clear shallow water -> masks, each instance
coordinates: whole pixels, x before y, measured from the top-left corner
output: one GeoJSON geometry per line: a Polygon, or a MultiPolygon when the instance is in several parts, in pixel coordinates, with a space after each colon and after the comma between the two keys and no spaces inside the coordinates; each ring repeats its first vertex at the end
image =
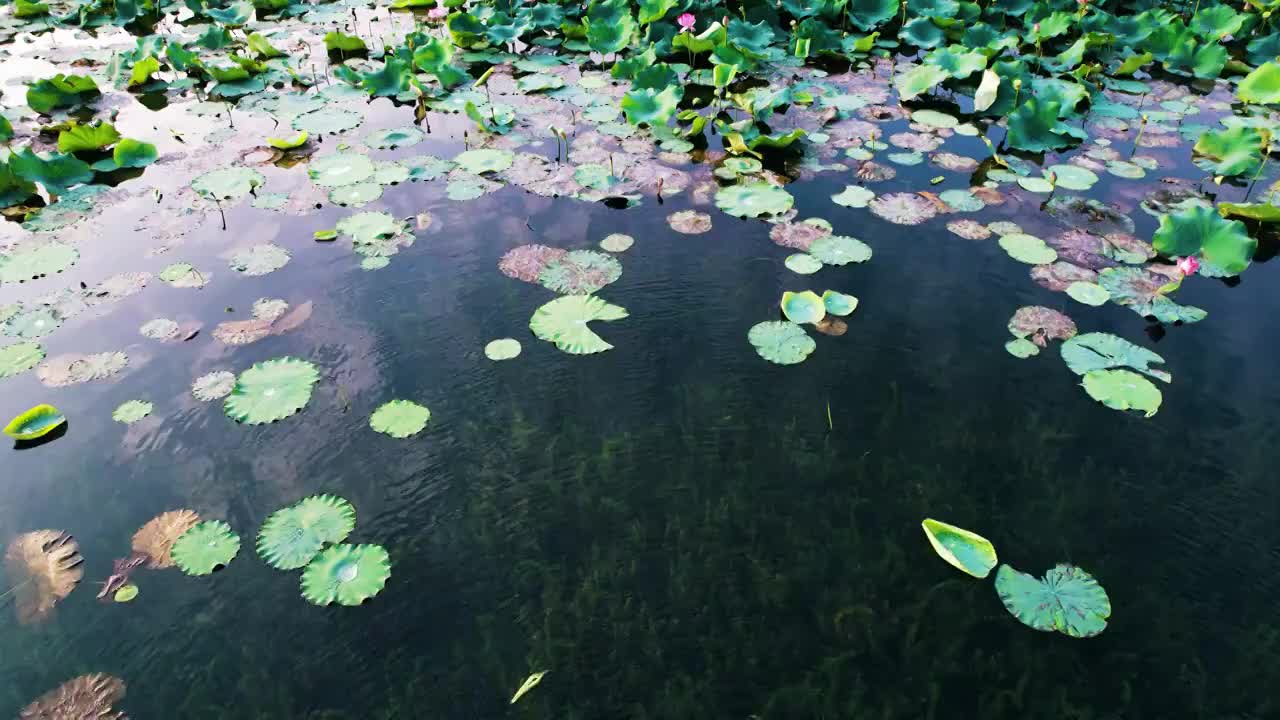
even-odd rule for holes
{"type": "MultiPolygon", "coordinates": [[[[1280,638],[1272,629],[1279,568],[1274,414],[1280,383],[1272,370],[1279,300],[1274,263],[1256,263],[1235,288],[1207,278],[1187,282],[1177,298],[1210,311],[1207,321],[1145,338],[1146,321],[1122,307],[1088,308],[1040,288],[992,240],[969,242],[945,231],[945,216],[908,229],[829,202],[847,178],[831,174],[790,186],[802,218],[819,216],[874,247],[873,260],[802,277],[787,271],[765,225],[713,212],[714,230],[698,237],[671,233],[665,215],[689,206],[687,196],[630,210],[532,196],[512,187],[463,205],[444,200],[440,183],[397,186],[376,206],[401,217],[431,211],[435,222],[382,271],[362,272],[346,244],[317,245],[310,237],[346,211],[293,218],[243,206],[228,212],[228,232],[208,224],[173,252],[138,262],[153,240],[126,231],[147,206],[135,199],[84,229],[81,262],[49,288],[185,260],[216,275],[205,290],[176,290],[157,281],[98,320],[82,315],[45,340],[47,352],[125,350],[130,368],[114,381],[47,390],[30,373],[4,381],[2,410],[11,415],[38,401],[53,402],[71,418],[66,436],[33,450],[4,451],[0,523],[4,536],[48,526],[74,533],[85,559],[86,579],[45,626],[19,627],[6,609],[0,652],[0,712],[11,712],[71,676],[107,671],[129,684],[123,707],[133,718],[700,717],[1069,718],[1270,717],[1280,638]],[[384,544],[394,570],[385,591],[362,608],[314,608],[298,595],[298,574],[268,569],[250,548],[260,522],[275,508],[319,491],[342,495],[358,508],[352,541],[384,544]],[[1031,573],[1068,560],[1093,572],[1115,607],[1108,631],[1088,641],[1032,632],[1007,614],[989,583],[966,578],[935,558],[918,526],[927,515],[977,530],[994,541],[1002,560],[1031,573]],[[585,249],[613,231],[635,236],[621,279],[599,294],[632,314],[596,329],[616,349],[595,357],[571,357],[529,335],[527,319],[552,293],[501,276],[495,264],[505,250],[528,241],[585,249]],[[1003,351],[1009,315],[1028,303],[1063,309],[1086,331],[1111,331],[1162,353],[1175,377],[1155,418],[1127,416],[1092,402],[1053,350],[1020,362],[1003,351]],[[177,506],[228,520],[245,541],[238,559],[211,578],[190,578],[175,570],[137,573],[142,595],[130,605],[98,604],[90,581],[104,579],[140,524],[177,506]],[[318,364],[323,379],[303,413],[270,427],[241,427],[187,393],[194,376],[290,354],[318,364]],[[765,364],[745,340],[750,325],[774,317],[781,291],[831,287],[862,299],[844,338],[817,337],[818,351],[796,368],[765,364]],[[242,318],[261,295],[316,303],[315,315],[298,331],[234,349],[208,337],[217,321],[242,318]],[[424,434],[398,441],[368,430],[371,410],[397,396],[426,404],[434,415],[424,434]],[[272,240],[294,252],[289,266],[263,278],[234,277],[225,264],[231,246],[272,240]],[[138,336],[137,326],[159,315],[205,324],[195,341],[163,345],[138,336]],[[154,416],[130,427],[109,421],[112,408],[133,397],[155,402],[154,416]],[[493,364],[481,352],[486,341],[507,335],[525,344],[518,360],[493,364]],[[529,672],[552,671],[513,709],[506,702],[529,672]]],[[[925,188],[932,169],[923,166],[875,187],[877,192],[925,188]]],[[[452,140],[414,149],[449,157],[462,147],[452,140]]],[[[1090,194],[1115,201],[1122,189],[1105,179],[1090,194]]],[[[1135,210],[1138,237],[1149,238],[1155,221],[1135,210]]],[[[361,132],[404,122],[399,114],[368,122],[361,132]]],[[[303,168],[267,174],[306,182],[303,168]]],[[[937,190],[968,184],[954,173],[937,190]]]]}

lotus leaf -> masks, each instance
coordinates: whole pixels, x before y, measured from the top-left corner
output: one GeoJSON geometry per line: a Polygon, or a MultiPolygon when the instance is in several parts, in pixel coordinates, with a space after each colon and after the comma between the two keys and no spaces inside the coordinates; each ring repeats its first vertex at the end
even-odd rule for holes
{"type": "Polygon", "coordinates": [[[1165,382],[1171,382],[1172,376],[1166,371],[1151,367],[1152,364],[1164,364],[1164,359],[1159,355],[1112,334],[1095,332],[1078,335],[1064,342],[1061,348],[1061,355],[1068,368],[1080,376],[1094,370],[1128,367],[1165,382]]]}
{"type": "Polygon", "coordinates": [[[851,314],[858,306],[858,298],[846,294],[831,290],[825,290],[822,297],[826,313],[838,316],[846,316],[851,314]]]}
{"type": "Polygon", "coordinates": [[[569,295],[590,295],[607,285],[617,280],[622,274],[622,268],[619,262],[611,256],[591,250],[577,250],[568,253],[548,263],[539,275],[538,280],[544,287],[559,293],[569,295]]]}
{"type": "Polygon", "coordinates": [[[18,535],[9,545],[5,554],[5,566],[10,592],[16,594],[15,607],[19,623],[25,625],[48,619],[57,603],[69,595],[83,577],[83,558],[79,552],[78,544],[72,536],[57,530],[39,530],[18,535]]]}
{"type": "Polygon", "coordinates": [[[1027,338],[1040,347],[1045,347],[1050,339],[1067,340],[1077,335],[1077,327],[1069,317],[1058,311],[1042,306],[1027,306],[1018,309],[1008,323],[1008,330],[1015,338],[1027,338]]]}
{"type": "Polygon", "coordinates": [[[306,498],[293,505],[275,511],[264,522],[259,532],[256,548],[261,558],[271,566],[283,570],[290,570],[306,566],[327,543],[340,543],[355,527],[355,509],[347,500],[330,495],[318,495],[306,498]]]}
{"type": "Polygon", "coordinates": [[[378,545],[359,545],[339,544],[326,549],[318,554],[307,566],[302,575],[301,584],[303,597],[313,604],[324,606],[335,603],[346,606],[357,606],[380,592],[391,574],[389,556],[386,550],[378,545]]]}
{"type": "Polygon", "coordinates": [[[241,544],[240,538],[225,521],[214,520],[198,522],[181,535],[173,544],[171,554],[174,564],[186,574],[194,576],[207,575],[229,564],[238,554],[241,544]]]}
{"type": "Polygon", "coordinates": [[[936,216],[938,212],[937,206],[931,201],[917,193],[898,192],[881,195],[870,202],[869,207],[874,214],[892,223],[903,225],[918,225],[936,216]]]}
{"type": "Polygon", "coordinates": [[[308,133],[304,131],[299,131],[292,137],[283,138],[275,137],[269,137],[265,140],[270,147],[281,150],[288,150],[300,147],[306,143],[309,137],[308,133]]]}
{"type": "Polygon", "coordinates": [[[113,601],[119,603],[126,603],[135,599],[139,593],[139,589],[137,585],[131,583],[122,586],[117,590],[112,597],[113,601]]]}
{"type": "Polygon", "coordinates": [[[456,165],[467,172],[477,175],[490,172],[501,172],[511,167],[515,155],[509,151],[489,148],[466,150],[453,159],[456,165]]]}
{"type": "Polygon", "coordinates": [[[815,273],[823,268],[823,263],[813,256],[806,253],[797,253],[789,256],[785,259],[784,264],[789,270],[799,274],[806,275],[815,273]]]}
{"type": "Polygon", "coordinates": [[[51,387],[59,387],[102,379],[118,373],[126,367],[129,358],[122,352],[103,352],[88,355],[74,354],[65,354],[46,360],[37,370],[37,376],[42,384],[51,387]]]}
{"type": "Polygon", "coordinates": [[[1146,378],[1139,374],[1125,369],[1106,369],[1104,370],[1091,370],[1083,375],[1083,385],[1089,396],[1110,408],[1121,410],[1140,410],[1148,417],[1152,417],[1158,410],[1162,400],[1162,395],[1159,389],[1146,378]]]}
{"type": "Polygon", "coordinates": [[[65,416],[56,408],[47,404],[41,404],[31,408],[15,417],[4,427],[4,434],[19,441],[28,441],[40,438],[54,431],[66,422],[65,416]]]}
{"type": "Polygon", "coordinates": [[[872,255],[872,249],[861,241],[853,237],[838,235],[829,235],[814,240],[809,247],[809,254],[824,264],[839,266],[854,262],[864,262],[870,259],[872,255]]]}
{"type": "Polygon", "coordinates": [[[1081,303],[1092,306],[1101,306],[1111,299],[1110,293],[1103,287],[1095,283],[1077,281],[1072,283],[1067,287],[1066,292],[1069,296],[1081,303]]]}
{"type": "Polygon", "coordinates": [[[917,66],[894,77],[893,83],[898,92],[901,101],[906,102],[929,90],[950,77],[946,71],[933,65],[926,64],[917,66]]]}
{"type": "Polygon", "coordinates": [[[377,149],[392,149],[413,146],[425,139],[425,133],[414,126],[407,126],[382,130],[373,133],[366,137],[364,141],[369,147],[377,149]]]}
{"type": "Polygon", "coordinates": [[[154,162],[158,157],[158,151],[155,145],[130,138],[123,138],[113,147],[111,162],[115,168],[143,168],[154,162]]]}
{"type": "Polygon", "coordinates": [[[784,315],[789,321],[799,324],[816,324],[824,318],[826,313],[823,299],[812,291],[805,291],[798,293],[787,291],[782,294],[781,307],[784,315]]]}
{"type": "Polygon", "coordinates": [[[169,265],[158,274],[159,279],[170,284],[175,287],[188,288],[199,288],[208,283],[209,276],[199,271],[188,263],[180,262],[169,265]]]}
{"type": "Polygon", "coordinates": [[[498,361],[513,359],[521,353],[521,346],[518,340],[511,338],[501,338],[490,342],[485,346],[484,351],[487,358],[491,360],[498,361]]]}
{"type": "Polygon", "coordinates": [[[360,207],[382,196],[383,186],[375,182],[361,182],[334,188],[328,194],[329,200],[337,205],[345,207],[360,207]]]}
{"type": "Polygon", "coordinates": [[[298,115],[293,121],[291,126],[294,130],[306,132],[312,135],[333,134],[341,133],[358,127],[363,121],[363,116],[356,112],[334,107],[325,107],[298,115]]]}
{"type": "Polygon", "coordinates": [[[536,337],[554,343],[562,351],[572,354],[590,354],[606,351],[613,347],[594,333],[586,324],[594,320],[611,321],[622,319],[629,315],[625,309],[590,295],[567,295],[553,300],[540,307],[531,318],[529,326],[536,337]]]}
{"type": "Polygon", "coordinates": [[[196,177],[191,183],[191,187],[200,195],[208,198],[225,201],[237,201],[265,182],[265,178],[255,170],[241,167],[231,167],[212,170],[196,177]]]}
{"type": "Polygon", "coordinates": [[[80,152],[101,150],[112,145],[120,140],[121,136],[112,124],[101,121],[88,124],[81,124],[72,122],[70,126],[58,133],[57,146],[59,152],[69,154],[80,152]]]}
{"type": "Polygon", "coordinates": [[[247,250],[240,251],[233,255],[229,263],[231,268],[248,276],[259,276],[267,274],[284,267],[290,260],[290,255],[286,249],[273,244],[267,243],[253,246],[247,250]]]}
{"type": "Polygon", "coordinates": [[[843,191],[837,194],[831,196],[832,201],[837,204],[845,207],[856,208],[865,208],[875,197],[875,193],[863,187],[854,185],[847,185],[843,191]]]}
{"type": "Polygon", "coordinates": [[[35,339],[46,336],[61,326],[62,320],[53,309],[48,307],[40,307],[20,312],[7,320],[0,326],[0,332],[6,335],[23,339],[35,339]]]}
{"type": "Polygon", "coordinates": [[[1049,166],[1048,171],[1053,173],[1055,185],[1066,189],[1084,191],[1093,186],[1099,179],[1097,175],[1088,169],[1076,165],[1066,164],[1058,164],[1049,166]]]}
{"type": "Polygon", "coordinates": [[[1238,126],[1222,130],[1205,132],[1195,143],[1193,150],[1199,157],[1197,164],[1214,174],[1227,176],[1252,175],[1258,171],[1262,163],[1263,152],[1266,147],[1262,133],[1252,127],[1238,126]]]}
{"type": "Polygon", "coordinates": [[[347,217],[338,222],[335,229],[339,232],[352,238],[353,242],[357,244],[374,244],[394,238],[405,231],[405,225],[386,212],[362,212],[347,217]]]}
{"type": "Polygon", "coordinates": [[[624,252],[630,248],[634,243],[634,238],[628,235],[619,233],[613,233],[601,240],[600,247],[607,251],[617,253],[624,252]]]}
{"type": "Polygon", "coordinates": [[[392,400],[379,407],[371,416],[369,422],[372,429],[395,438],[406,438],[416,434],[424,429],[430,417],[430,412],[427,408],[407,400],[392,400]]]}
{"type": "Polygon", "coordinates": [[[338,187],[363,182],[372,177],[375,171],[374,163],[365,155],[349,151],[336,153],[312,160],[308,169],[309,178],[317,185],[323,187],[338,187]]]}
{"type": "Polygon", "coordinates": [[[1192,323],[1203,319],[1207,314],[1203,309],[1187,306],[1181,306],[1164,295],[1165,286],[1179,281],[1180,276],[1175,269],[1169,267],[1169,274],[1157,273],[1152,269],[1161,266],[1125,267],[1108,268],[1099,272],[1098,281],[1116,304],[1126,306],[1142,316],[1153,316],[1162,322],[1177,322],[1192,323]]]}
{"type": "Polygon", "coordinates": [[[1056,251],[1039,238],[1025,233],[1013,233],[1001,236],[998,242],[1010,257],[1018,261],[1033,265],[1041,265],[1054,262],[1058,256],[1056,251]]]}
{"type": "Polygon", "coordinates": [[[975,212],[984,208],[986,203],[971,191],[967,189],[952,189],[941,192],[938,197],[943,202],[954,212],[975,212]]]}
{"type": "MultiPolygon", "coordinates": [[[[1280,63],[1272,61],[1261,64],[1244,78],[1240,83],[1237,89],[1238,97],[1245,102],[1264,104],[1280,104],[1280,63]]],[[[1230,9],[1225,6],[1219,6],[1225,9],[1230,9]]]]}
{"type": "Polygon", "coordinates": [[[113,420],[126,424],[132,424],[142,419],[150,414],[153,409],[153,404],[149,402],[136,400],[130,400],[120,405],[113,411],[112,416],[113,420]]]}
{"type": "Polygon", "coordinates": [[[1194,205],[1179,212],[1162,216],[1152,242],[1155,249],[1168,255],[1182,256],[1202,254],[1205,259],[1232,275],[1241,273],[1248,267],[1257,247],[1257,240],[1249,235],[1241,221],[1224,219],[1220,214],[1209,208],[1194,205]]]}
{"type": "Polygon", "coordinates": [[[701,234],[711,230],[712,222],[710,215],[693,210],[684,210],[671,214],[666,220],[673,230],[685,234],[701,234]]]}
{"type": "Polygon", "coordinates": [[[652,88],[632,89],[622,99],[620,105],[628,121],[634,125],[665,126],[675,114],[682,96],[681,88],[676,84],[660,90],[652,88]]]}
{"type": "Polygon", "coordinates": [[[1006,609],[1024,624],[1041,631],[1058,631],[1071,637],[1084,638],[1098,635],[1104,630],[1111,611],[1110,602],[1105,591],[1091,575],[1076,566],[1060,564],[1047,572],[1042,580],[1015,570],[1007,565],[1002,565],[997,572],[995,587],[1006,609]]]}
{"type": "Polygon", "coordinates": [[[191,393],[197,400],[208,402],[222,398],[230,394],[235,385],[236,379],[235,374],[228,371],[214,371],[196,379],[192,386],[191,393]]]}
{"type": "Polygon", "coordinates": [[[716,205],[726,213],[739,217],[756,217],[767,214],[779,215],[791,209],[794,201],[792,196],[784,189],[764,182],[751,182],[749,183],[729,186],[721,189],[715,196],[716,205]]]}
{"type": "Polygon", "coordinates": [[[973,220],[963,219],[948,222],[946,226],[949,231],[961,237],[971,240],[983,240],[989,238],[992,232],[989,228],[973,220]]]}
{"type": "Polygon", "coordinates": [[[1063,103],[1055,100],[1042,100],[1033,97],[1027,100],[1016,110],[1008,116],[1008,131],[1006,142],[1010,147],[1030,152],[1042,152],[1056,150],[1069,146],[1075,140],[1084,138],[1083,132],[1065,125],[1059,121],[1063,103]]]}
{"type": "Polygon", "coordinates": [[[985,578],[997,564],[997,557],[993,546],[987,539],[972,532],[944,522],[926,518],[922,523],[923,530],[935,552],[950,565],[974,577],[985,578]]]}
{"type": "Polygon", "coordinates": [[[816,348],[816,343],[797,324],[781,321],[769,321],[755,324],[748,333],[748,339],[759,355],[766,360],[775,364],[788,365],[800,363],[816,348]]]}
{"type": "Polygon", "coordinates": [[[288,417],[303,409],[310,399],[313,387],[320,375],[314,365],[296,358],[283,357],[256,364],[241,374],[224,404],[226,414],[235,421],[252,425],[271,423],[288,417]]]}
{"type": "Polygon", "coordinates": [[[42,245],[18,250],[10,254],[0,256],[0,283],[19,283],[41,278],[64,271],[79,259],[79,252],[74,248],[60,242],[52,242],[42,245]]]}
{"type": "Polygon", "coordinates": [[[1016,358],[1023,359],[1037,355],[1040,353],[1040,347],[1025,338],[1015,338],[1005,343],[1005,348],[1008,353],[1016,358]]]}
{"type": "Polygon", "coordinates": [[[133,551],[147,558],[147,567],[154,569],[165,569],[174,565],[171,553],[174,542],[199,521],[199,515],[190,509],[180,509],[161,513],[144,524],[134,535],[131,541],[133,551]]]}

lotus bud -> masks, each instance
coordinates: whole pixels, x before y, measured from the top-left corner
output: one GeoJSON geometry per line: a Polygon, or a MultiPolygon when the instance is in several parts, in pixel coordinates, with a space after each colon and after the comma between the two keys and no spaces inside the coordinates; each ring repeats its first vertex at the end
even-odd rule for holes
{"type": "Polygon", "coordinates": [[[1021,78],[1015,78],[1013,82],[1013,87],[1016,89],[1020,89],[1022,85],[1022,81],[1021,78]]]}
{"type": "Polygon", "coordinates": [[[1037,35],[1041,32],[1041,26],[1038,22],[1033,25],[1033,32],[1037,35]]]}
{"type": "Polygon", "coordinates": [[[1188,256],[1177,260],[1176,265],[1178,269],[1184,276],[1195,274],[1199,268],[1200,264],[1197,258],[1193,256],[1188,256]]]}

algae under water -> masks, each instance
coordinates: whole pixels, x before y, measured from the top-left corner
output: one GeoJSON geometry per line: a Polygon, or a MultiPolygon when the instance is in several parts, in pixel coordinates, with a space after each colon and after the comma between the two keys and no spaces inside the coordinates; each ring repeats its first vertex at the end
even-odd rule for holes
{"type": "MultiPolygon", "coordinates": [[[[57,554],[38,623],[6,606],[45,585],[29,566],[6,565],[0,649],[0,712],[13,714],[74,677],[132,718],[852,718],[1260,718],[1275,715],[1280,646],[1270,600],[1280,588],[1280,493],[1275,484],[1276,224],[1232,224],[1204,207],[1276,203],[1270,135],[1244,132],[1276,121],[1275,111],[1235,96],[1267,92],[1266,72],[1229,82],[1172,50],[1106,88],[1070,71],[1084,58],[1129,63],[1072,4],[905,3],[911,18],[888,40],[898,9],[854,2],[876,37],[830,35],[828,5],[787,2],[775,13],[764,4],[700,2],[638,3],[645,42],[623,51],[627,3],[524,7],[479,3],[454,8],[448,21],[351,2],[291,6],[205,5],[106,22],[97,2],[78,6],[94,36],[67,29],[62,6],[14,5],[5,43],[3,112],[14,128],[0,237],[0,354],[0,414],[49,403],[67,420],[49,435],[0,449],[0,542],[26,537],[27,559],[57,554]],[[1036,578],[1060,563],[1081,567],[1104,587],[1111,613],[1095,638],[1036,632],[1009,615],[992,585],[941,562],[919,530],[926,517],[980,533],[1009,565],[1036,578]],[[301,556],[278,571],[253,550],[260,526],[274,512],[316,495],[343,516],[328,555],[368,552],[313,573],[310,603],[301,556]],[[211,532],[195,575],[147,566],[131,536],[162,516],[160,554],[191,526],[211,532]],[[94,599],[107,578],[138,591],[129,603],[94,599]],[[101,98],[79,81],[51,80],[56,72],[96,76],[101,98]],[[946,23],[975,7],[982,31],[946,23]],[[682,11],[696,10],[694,30],[677,33],[682,11]],[[1077,111],[1045,114],[1083,91],[1077,111]],[[1000,70],[993,92],[978,63],[1000,70]]],[[[1244,44],[1265,30],[1207,4],[1185,26],[1263,69],[1244,44]]]]}

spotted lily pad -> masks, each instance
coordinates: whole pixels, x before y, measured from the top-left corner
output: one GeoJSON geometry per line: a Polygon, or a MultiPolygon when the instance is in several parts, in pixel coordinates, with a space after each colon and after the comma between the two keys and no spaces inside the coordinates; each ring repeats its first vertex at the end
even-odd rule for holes
{"type": "Polygon", "coordinates": [[[136,400],[131,400],[121,404],[116,408],[112,415],[113,420],[125,424],[132,424],[142,419],[150,414],[153,409],[153,404],[149,402],[136,400]]]}
{"type": "Polygon", "coordinates": [[[301,584],[303,597],[313,604],[325,606],[335,603],[346,606],[357,606],[380,592],[384,587],[391,573],[388,553],[382,546],[339,544],[326,549],[318,554],[307,566],[302,575],[301,584]]]}
{"type": "Polygon", "coordinates": [[[238,554],[241,544],[240,538],[225,521],[210,520],[197,523],[180,536],[174,543],[171,550],[171,556],[176,566],[188,575],[197,576],[207,575],[229,564],[238,554]]]}
{"type": "Polygon", "coordinates": [[[1040,347],[1046,347],[1049,340],[1068,340],[1077,334],[1077,326],[1068,316],[1054,309],[1042,306],[1026,306],[1018,309],[1008,323],[1008,329],[1015,338],[1027,339],[1040,347]]]}
{"type": "Polygon", "coordinates": [[[1104,630],[1111,613],[1111,605],[1105,591],[1090,574],[1079,568],[1068,564],[1060,564],[1046,572],[1043,580],[1015,570],[1007,565],[1002,565],[997,572],[995,587],[1006,609],[1025,625],[1044,632],[1057,631],[1074,638],[1085,638],[1098,635],[1104,630]]]}
{"type": "Polygon", "coordinates": [[[712,226],[712,218],[707,214],[692,210],[684,210],[671,214],[666,220],[673,230],[685,234],[700,234],[709,231],[712,226]]]}
{"type": "Polygon", "coordinates": [[[935,552],[950,565],[974,577],[985,578],[997,564],[996,552],[989,540],[972,532],[944,522],[926,518],[922,523],[923,530],[935,552]]]}
{"type": "Polygon", "coordinates": [[[355,527],[355,509],[347,500],[331,495],[316,495],[304,499],[293,505],[275,511],[264,522],[257,537],[257,552],[266,563],[280,570],[290,570],[306,566],[326,544],[341,542],[355,527]]]}
{"type": "Polygon", "coordinates": [[[561,350],[570,354],[590,354],[610,350],[613,346],[602,339],[589,328],[588,323],[595,320],[612,321],[626,318],[629,314],[625,309],[590,295],[568,295],[554,299],[537,309],[528,325],[536,337],[553,343],[561,350]]]}
{"type": "Polygon", "coordinates": [[[600,247],[607,251],[617,253],[627,251],[634,243],[634,238],[629,235],[618,233],[613,233],[601,240],[600,247]]]}
{"type": "Polygon", "coordinates": [[[269,243],[264,243],[236,253],[229,262],[231,268],[248,276],[259,276],[264,275],[284,267],[290,260],[290,253],[280,246],[269,243]]]}
{"type": "Polygon", "coordinates": [[[759,355],[767,361],[782,365],[790,365],[802,362],[816,349],[816,342],[806,334],[803,329],[794,323],[782,321],[766,321],[755,325],[749,330],[748,339],[759,355]]]}
{"type": "Polygon", "coordinates": [[[0,254],[0,283],[22,283],[62,272],[75,263],[79,257],[79,250],[60,242],[51,242],[46,244],[16,251],[10,254],[0,254]]]}
{"type": "Polygon", "coordinates": [[[936,216],[938,212],[936,205],[928,199],[916,193],[909,193],[900,192],[881,195],[870,202],[869,207],[874,214],[892,223],[904,225],[915,225],[920,224],[936,216]]]}
{"type": "Polygon", "coordinates": [[[372,429],[395,438],[408,438],[424,429],[430,417],[430,411],[425,407],[406,400],[392,400],[379,407],[371,416],[369,422],[372,429]]]}
{"type": "Polygon", "coordinates": [[[763,182],[751,182],[749,183],[729,186],[721,189],[715,196],[716,205],[726,213],[739,217],[756,217],[767,214],[779,215],[791,209],[794,202],[793,198],[785,189],[763,182]]]}
{"type": "Polygon", "coordinates": [[[54,431],[66,422],[66,418],[56,407],[46,404],[41,404],[33,407],[13,418],[4,428],[4,434],[19,441],[28,441],[40,438],[54,431]]]}
{"type": "Polygon", "coordinates": [[[252,425],[274,422],[288,417],[299,411],[309,402],[314,384],[319,380],[319,372],[311,363],[292,357],[283,357],[256,364],[241,374],[224,404],[226,414],[235,421],[252,425]]]}
{"type": "Polygon", "coordinates": [[[103,352],[85,355],[73,353],[56,356],[48,359],[37,369],[37,376],[41,383],[49,387],[62,387],[106,378],[118,373],[127,366],[128,358],[123,352],[103,352]]]}

